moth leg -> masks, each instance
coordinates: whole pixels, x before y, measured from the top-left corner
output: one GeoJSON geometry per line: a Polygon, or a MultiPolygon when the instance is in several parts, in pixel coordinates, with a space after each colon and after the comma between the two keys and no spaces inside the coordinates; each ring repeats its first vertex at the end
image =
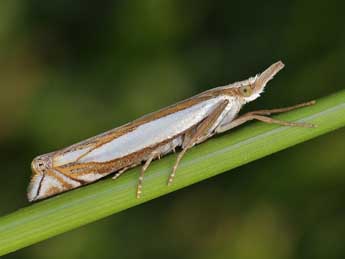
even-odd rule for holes
{"type": "Polygon", "coordinates": [[[311,101],[299,104],[292,106],[281,108],[273,109],[269,109],[259,110],[251,112],[247,112],[250,114],[263,115],[268,115],[280,113],[286,112],[297,109],[308,106],[314,105],[317,102],[314,100],[311,101]]]}
{"type": "Polygon", "coordinates": [[[142,167],[140,175],[138,181],[137,189],[136,193],[136,197],[139,198],[140,198],[142,191],[143,180],[145,172],[154,158],[158,156],[160,156],[159,152],[155,151],[153,151],[142,167]]]}
{"type": "Polygon", "coordinates": [[[315,104],[315,101],[309,101],[311,102],[304,103],[289,107],[276,109],[266,110],[261,110],[250,112],[247,113],[235,119],[229,123],[224,125],[220,125],[220,126],[216,128],[216,133],[221,133],[227,131],[240,125],[248,121],[253,120],[258,120],[267,123],[274,124],[278,124],[284,126],[291,126],[298,127],[311,128],[315,127],[315,125],[307,123],[292,122],[288,122],[276,119],[271,118],[264,115],[268,115],[272,114],[285,112],[293,110],[299,108],[312,105],[315,104]]]}
{"type": "Polygon", "coordinates": [[[115,173],[115,175],[111,178],[115,180],[116,179],[126,171],[130,168],[128,167],[126,167],[122,169],[115,173]]]}
{"type": "Polygon", "coordinates": [[[228,104],[229,102],[228,100],[224,100],[215,107],[213,111],[198,125],[196,129],[192,129],[188,132],[186,134],[187,137],[186,142],[183,143],[183,147],[182,151],[178,154],[176,161],[174,165],[171,173],[168,180],[168,185],[171,185],[175,176],[176,172],[177,169],[180,162],[187,150],[194,146],[196,144],[201,142],[201,140],[205,140],[207,138],[209,131],[222,113],[228,104]]]}
{"type": "Polygon", "coordinates": [[[115,175],[111,178],[115,180],[116,179],[125,172],[129,169],[130,169],[137,166],[137,164],[133,164],[135,165],[128,166],[123,168],[117,172],[116,171],[115,175]]]}

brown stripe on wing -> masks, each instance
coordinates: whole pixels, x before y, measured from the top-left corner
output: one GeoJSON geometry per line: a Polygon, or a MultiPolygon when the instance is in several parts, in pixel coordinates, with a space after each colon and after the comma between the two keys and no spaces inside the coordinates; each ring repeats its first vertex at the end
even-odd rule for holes
{"type": "MultiPolygon", "coordinates": [[[[149,114],[122,126],[109,131],[94,137],[88,140],[85,144],[83,142],[79,143],[84,146],[86,145],[89,146],[91,141],[94,145],[92,148],[77,158],[76,161],[77,162],[91,152],[107,143],[111,142],[113,140],[134,130],[141,125],[146,123],[166,116],[185,109],[190,107],[194,105],[209,99],[214,96],[206,95],[208,96],[201,96],[196,98],[188,99],[179,103],[168,107],[153,113],[149,114]]],[[[66,151],[69,152],[70,150],[66,151]]]]}
{"type": "Polygon", "coordinates": [[[82,176],[94,173],[102,174],[105,176],[132,165],[135,164],[139,164],[146,159],[146,157],[150,155],[153,151],[167,144],[180,135],[185,133],[180,134],[162,142],[151,146],[141,150],[113,160],[105,162],[89,162],[81,163],[75,162],[60,166],[55,168],[60,172],[66,176],[79,181],[78,176],[82,176]]]}
{"type": "MultiPolygon", "coordinates": [[[[72,184],[67,182],[63,179],[63,177],[58,174],[53,172],[50,170],[48,170],[46,174],[46,175],[54,178],[60,182],[64,187],[66,189],[71,189],[76,187],[72,184]]],[[[74,179],[70,177],[65,175],[67,177],[72,179],[70,180],[74,180],[74,179]]],[[[57,170],[55,171],[57,171],[62,174],[64,173],[62,173],[57,170]]],[[[77,180],[76,180],[76,181],[80,182],[77,180]]],[[[54,170],[56,169],[51,169],[54,170]]]]}
{"type": "MultiPolygon", "coordinates": [[[[135,120],[124,125],[100,134],[75,144],[63,149],[56,152],[55,155],[62,155],[69,152],[86,148],[90,147],[92,148],[76,159],[76,162],[97,148],[113,140],[134,130],[141,125],[148,122],[171,114],[182,110],[190,107],[196,104],[213,98],[218,96],[222,94],[222,90],[211,89],[195,96],[172,105],[157,111],[141,117],[135,120]]],[[[236,89],[229,89],[230,92],[234,92],[236,89]]]]}

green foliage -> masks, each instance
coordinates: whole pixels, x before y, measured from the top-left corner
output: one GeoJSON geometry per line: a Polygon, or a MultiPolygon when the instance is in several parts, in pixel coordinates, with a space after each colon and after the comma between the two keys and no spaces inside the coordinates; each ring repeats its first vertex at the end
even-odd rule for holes
{"type": "Polygon", "coordinates": [[[135,192],[139,168],[131,170],[115,181],[109,179],[103,180],[85,187],[36,203],[0,218],[0,254],[2,255],[97,220],[171,192],[190,185],[278,151],[339,128],[345,126],[345,90],[319,100],[316,105],[276,116],[281,119],[292,121],[303,121],[316,124],[317,128],[312,129],[284,127],[255,122],[212,139],[191,149],[184,158],[179,168],[174,182],[171,187],[166,186],[167,177],[175,160],[176,155],[170,155],[159,161],[154,162],[149,169],[144,180],[143,195],[141,199],[135,199],[135,192]]]}

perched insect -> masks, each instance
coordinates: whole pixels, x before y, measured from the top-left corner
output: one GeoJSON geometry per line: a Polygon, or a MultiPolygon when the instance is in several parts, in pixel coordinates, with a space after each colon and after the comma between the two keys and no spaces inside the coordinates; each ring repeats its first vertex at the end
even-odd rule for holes
{"type": "Polygon", "coordinates": [[[262,73],[243,81],[211,89],[195,96],[163,109],[140,118],[127,124],[63,149],[36,157],[32,163],[32,178],[28,190],[28,200],[33,201],[42,199],[95,181],[114,172],[114,179],[118,177],[128,169],[143,163],[138,183],[136,194],[138,198],[141,196],[144,173],[153,160],[171,152],[178,148],[182,149],[178,155],[168,180],[168,186],[172,183],[179,164],[186,151],[195,145],[202,142],[216,134],[229,130],[251,120],[255,120],[287,126],[313,127],[313,124],[280,121],[266,116],[276,113],[279,113],[314,104],[315,100],[286,108],[253,111],[237,117],[239,112],[243,105],[256,99],[260,96],[269,80],[285,66],[280,60],[273,64],[262,73]]]}

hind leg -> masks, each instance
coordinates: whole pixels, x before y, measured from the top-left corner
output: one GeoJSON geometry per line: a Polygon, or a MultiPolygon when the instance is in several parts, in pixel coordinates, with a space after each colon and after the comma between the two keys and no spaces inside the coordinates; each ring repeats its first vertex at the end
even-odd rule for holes
{"type": "Polygon", "coordinates": [[[142,167],[138,181],[137,189],[136,193],[136,197],[139,198],[140,198],[142,191],[142,187],[143,183],[144,175],[146,171],[153,159],[157,158],[155,157],[160,157],[160,155],[158,151],[153,151],[142,167]]]}
{"type": "Polygon", "coordinates": [[[139,164],[133,164],[135,165],[128,166],[123,168],[115,173],[115,175],[111,178],[115,180],[116,179],[128,170],[132,168],[137,166],[139,164]]]}

